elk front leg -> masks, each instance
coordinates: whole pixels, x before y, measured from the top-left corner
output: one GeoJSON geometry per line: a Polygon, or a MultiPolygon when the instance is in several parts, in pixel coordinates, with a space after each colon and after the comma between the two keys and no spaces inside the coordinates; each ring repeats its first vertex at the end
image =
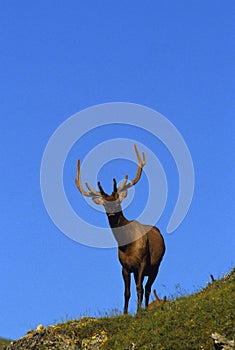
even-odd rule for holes
{"type": "Polygon", "coordinates": [[[124,314],[127,314],[128,312],[128,307],[130,296],[130,274],[124,267],[122,270],[123,280],[124,278],[125,289],[124,296],[125,300],[124,305],[124,314]]]}
{"type": "Polygon", "coordinates": [[[142,303],[143,297],[143,288],[144,270],[144,265],[140,267],[138,271],[134,273],[134,276],[136,285],[137,295],[138,299],[137,312],[140,311],[142,303]]]}

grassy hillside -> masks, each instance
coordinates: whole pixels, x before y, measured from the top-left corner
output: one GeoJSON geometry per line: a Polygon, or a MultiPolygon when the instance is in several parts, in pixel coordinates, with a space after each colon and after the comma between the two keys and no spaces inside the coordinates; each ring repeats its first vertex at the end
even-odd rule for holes
{"type": "Polygon", "coordinates": [[[33,331],[29,331],[25,337],[11,344],[8,348],[9,350],[24,349],[38,349],[42,350],[51,349],[83,349],[124,350],[132,349],[187,350],[201,349],[207,350],[214,349],[211,333],[217,332],[225,336],[229,339],[233,339],[235,335],[234,322],[235,288],[235,268],[233,271],[220,280],[215,281],[199,292],[189,296],[185,296],[148,311],[143,311],[134,316],[121,316],[108,317],[97,319],[85,317],[79,320],[70,321],[45,328],[39,326],[37,330],[33,331]]]}
{"type": "Polygon", "coordinates": [[[5,346],[6,345],[10,343],[10,340],[5,340],[7,339],[0,338],[0,350],[2,350],[5,346]]]}

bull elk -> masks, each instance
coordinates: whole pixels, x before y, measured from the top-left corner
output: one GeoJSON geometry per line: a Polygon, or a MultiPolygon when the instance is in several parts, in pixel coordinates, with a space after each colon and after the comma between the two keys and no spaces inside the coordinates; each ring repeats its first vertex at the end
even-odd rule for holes
{"type": "Polygon", "coordinates": [[[148,309],[149,310],[150,310],[160,306],[162,306],[166,303],[168,303],[168,300],[167,300],[165,295],[163,299],[160,299],[157,294],[155,288],[154,290],[153,293],[154,291],[155,300],[150,303],[149,302],[148,309]]]}
{"type": "Polygon", "coordinates": [[[105,193],[99,181],[98,184],[99,191],[95,190],[87,183],[85,183],[88,191],[83,188],[81,184],[80,167],[80,159],[77,163],[77,176],[75,180],[78,189],[83,196],[91,197],[94,202],[99,205],[103,205],[106,212],[111,229],[118,244],[118,254],[119,260],[122,266],[122,275],[124,280],[125,288],[124,299],[125,297],[124,308],[124,314],[128,314],[128,305],[130,297],[130,291],[131,273],[134,273],[134,277],[136,285],[138,300],[137,312],[141,307],[144,293],[143,286],[144,276],[148,277],[145,287],[145,306],[147,309],[149,302],[149,298],[151,291],[151,287],[158,273],[159,267],[165,251],[165,246],[163,238],[158,228],[148,225],[144,225],[134,220],[129,220],[123,215],[121,204],[122,200],[127,196],[127,192],[129,188],[137,184],[140,179],[144,165],[146,164],[146,159],[143,151],[142,160],[135,144],[134,145],[135,152],[138,160],[138,166],[136,176],[132,181],[128,182],[128,175],[126,175],[124,181],[118,186],[115,178],[113,181],[113,191],[111,195],[105,193]]]}

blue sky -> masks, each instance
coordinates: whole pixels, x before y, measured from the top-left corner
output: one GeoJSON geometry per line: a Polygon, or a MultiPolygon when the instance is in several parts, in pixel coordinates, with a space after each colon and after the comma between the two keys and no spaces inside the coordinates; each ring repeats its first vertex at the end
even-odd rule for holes
{"type": "MultiPolygon", "coordinates": [[[[169,297],[176,294],[176,284],[189,293],[208,282],[210,273],[217,277],[229,271],[234,264],[234,166],[232,156],[234,152],[234,40],[234,1],[153,1],[146,2],[136,1],[123,2],[95,1],[80,2],[73,0],[67,3],[54,1],[47,2],[9,1],[0,3],[0,31],[1,63],[0,67],[1,159],[1,214],[0,256],[1,274],[0,305],[0,336],[17,338],[41,323],[45,325],[84,315],[97,315],[116,308],[123,310],[123,284],[116,249],[97,249],[78,244],[67,237],[53,224],[44,206],[40,189],[40,168],[44,149],[53,132],[70,116],[88,107],[103,103],[119,101],[144,105],[161,113],[174,124],[185,140],[192,156],[195,172],[195,189],[193,201],[185,220],[173,234],[169,235],[165,231],[177,197],[178,186],[177,169],[164,145],[139,131],[122,128],[112,129],[97,129],[80,145],[75,145],[66,161],[64,171],[64,185],[67,196],[75,211],[81,210],[82,198],[74,185],[75,159],[84,158],[92,146],[109,138],[134,136],[135,141],[145,143],[159,158],[165,170],[169,184],[169,191],[166,209],[157,224],[165,237],[167,251],[159,275],[154,285],[162,297],[165,293],[169,297]]],[[[146,197],[147,178],[143,177],[136,190],[136,201],[125,211],[127,218],[134,218],[146,197]]],[[[99,174],[107,192],[111,186],[112,173],[116,168],[117,176],[121,165],[117,162],[99,174]]],[[[85,206],[82,215],[87,215],[101,225],[107,226],[106,215],[99,213],[91,214],[85,206]]],[[[134,313],[136,301],[135,290],[133,286],[130,310],[134,313]]],[[[134,164],[126,161],[124,172],[135,172],[134,164]]]]}

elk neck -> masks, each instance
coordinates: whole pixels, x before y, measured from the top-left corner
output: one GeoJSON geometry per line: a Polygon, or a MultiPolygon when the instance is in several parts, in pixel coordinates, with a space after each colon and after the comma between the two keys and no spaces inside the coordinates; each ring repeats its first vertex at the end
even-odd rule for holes
{"type": "Polygon", "coordinates": [[[121,227],[126,225],[131,222],[130,221],[126,219],[122,211],[119,212],[110,214],[108,213],[106,213],[108,217],[110,227],[113,228],[121,227]]]}

